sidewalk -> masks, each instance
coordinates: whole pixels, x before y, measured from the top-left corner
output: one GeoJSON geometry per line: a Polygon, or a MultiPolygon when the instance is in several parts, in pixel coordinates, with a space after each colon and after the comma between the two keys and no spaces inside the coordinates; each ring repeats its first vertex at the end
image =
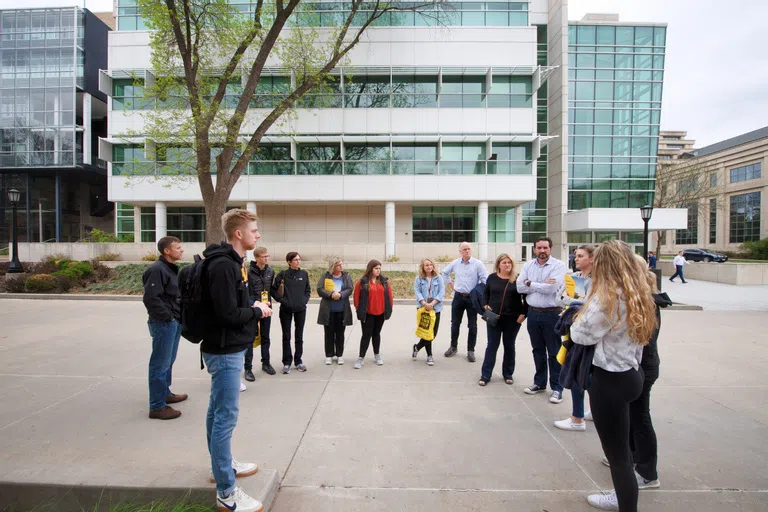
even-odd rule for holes
{"type": "MultiPolygon", "coordinates": [[[[414,318],[413,307],[397,306],[392,319],[384,325],[382,348],[385,366],[376,368],[370,352],[362,371],[353,369],[360,332],[358,324],[347,330],[346,366],[324,366],[321,327],[315,324],[317,305],[311,305],[306,330],[305,359],[309,372],[270,376],[260,372],[241,397],[241,414],[233,445],[236,458],[261,464],[259,476],[240,480],[245,489],[271,502],[270,486],[279,480],[281,488],[271,506],[274,511],[443,511],[447,510],[518,511],[591,511],[585,500],[586,493],[611,487],[609,470],[600,464],[601,446],[591,423],[586,433],[558,431],[551,423],[570,414],[570,394],[561,405],[549,404],[545,395],[527,396],[521,390],[531,382],[533,370],[527,333],[524,328],[517,340],[516,384],[504,386],[497,371],[488,387],[476,386],[486,339],[481,321],[476,364],[467,363],[463,341],[456,357],[447,360],[442,354],[448,344],[450,313],[446,311],[436,345],[436,366],[426,367],[423,351],[415,363],[410,356],[414,318]]],[[[174,391],[189,393],[191,398],[178,406],[185,414],[178,420],[163,422],[147,420],[146,368],[150,343],[142,304],[136,302],[7,300],[0,302],[0,509],[19,496],[19,483],[30,485],[24,497],[45,500],[73,487],[58,510],[91,509],[96,490],[108,485],[112,499],[136,499],[136,488],[149,497],[195,490],[195,496],[213,502],[213,486],[207,482],[208,466],[204,422],[210,382],[207,372],[200,371],[197,347],[183,340],[174,370],[174,391]]],[[[768,349],[762,341],[766,316],[761,313],[664,312],[660,342],[663,373],[654,390],[654,418],[659,438],[661,490],[640,492],[640,507],[645,512],[691,509],[698,511],[768,510],[768,445],[759,441],[768,435],[768,403],[764,373],[768,349]]],[[[280,365],[280,329],[276,321],[272,330],[272,365],[280,365]]]]}

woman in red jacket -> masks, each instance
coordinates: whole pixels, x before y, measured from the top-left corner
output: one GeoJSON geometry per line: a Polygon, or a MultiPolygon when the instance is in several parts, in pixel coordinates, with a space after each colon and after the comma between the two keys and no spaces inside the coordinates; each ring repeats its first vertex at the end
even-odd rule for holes
{"type": "Polygon", "coordinates": [[[388,279],[381,274],[381,262],[372,259],[368,264],[365,273],[355,285],[354,294],[354,304],[357,312],[357,316],[361,323],[362,333],[359,356],[354,365],[355,369],[361,369],[369,345],[372,338],[375,361],[378,366],[384,365],[380,353],[381,331],[385,320],[389,319],[392,313],[393,297],[392,290],[388,283],[388,279]]]}

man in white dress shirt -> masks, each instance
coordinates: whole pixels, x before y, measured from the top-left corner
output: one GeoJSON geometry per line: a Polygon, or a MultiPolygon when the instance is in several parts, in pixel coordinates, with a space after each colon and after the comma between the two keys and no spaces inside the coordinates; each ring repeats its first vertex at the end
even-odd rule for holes
{"type": "Polygon", "coordinates": [[[686,284],[688,282],[684,280],[683,270],[683,266],[690,263],[683,257],[683,251],[679,251],[678,255],[674,257],[673,263],[677,271],[669,278],[670,282],[674,281],[675,277],[680,276],[682,283],[686,284]]]}

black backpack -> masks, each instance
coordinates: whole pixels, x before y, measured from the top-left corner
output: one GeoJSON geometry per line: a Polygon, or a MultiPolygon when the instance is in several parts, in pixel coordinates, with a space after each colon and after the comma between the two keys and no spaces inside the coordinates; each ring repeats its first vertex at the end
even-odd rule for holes
{"type": "Polygon", "coordinates": [[[181,299],[181,311],[182,337],[195,344],[199,344],[203,339],[206,327],[209,323],[209,310],[205,307],[204,292],[204,275],[207,259],[202,259],[199,255],[195,255],[193,264],[181,268],[178,277],[181,299]]]}

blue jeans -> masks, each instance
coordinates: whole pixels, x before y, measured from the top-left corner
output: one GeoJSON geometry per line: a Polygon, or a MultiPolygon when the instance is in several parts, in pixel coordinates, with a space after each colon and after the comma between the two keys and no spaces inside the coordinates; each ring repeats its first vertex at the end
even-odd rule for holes
{"type": "MultiPolygon", "coordinates": [[[[583,419],[585,415],[584,402],[585,391],[580,388],[575,379],[571,387],[572,407],[572,417],[583,419]]],[[[588,389],[591,382],[591,374],[587,381],[587,387],[588,389]]]]}
{"type": "Polygon", "coordinates": [[[149,319],[148,324],[149,331],[152,338],[152,351],[149,362],[148,372],[149,394],[149,406],[150,410],[160,409],[166,406],[166,397],[171,393],[170,388],[172,381],[172,366],[176,359],[181,332],[181,324],[175,320],[168,322],[156,322],[149,319]]]}
{"type": "Polygon", "coordinates": [[[474,308],[470,295],[465,296],[455,291],[453,297],[451,307],[451,346],[455,348],[457,347],[464,311],[466,311],[468,324],[468,331],[467,351],[474,351],[477,337],[477,313],[474,308]]]}
{"type": "Polygon", "coordinates": [[[502,364],[502,375],[505,380],[513,377],[515,366],[515,341],[521,325],[516,321],[517,317],[506,316],[502,316],[496,326],[487,325],[487,345],[481,371],[481,378],[486,381],[490,381],[495,364],[498,349],[503,339],[504,350],[502,364]]]}
{"type": "Polygon", "coordinates": [[[549,364],[550,386],[553,391],[562,391],[562,386],[559,379],[561,367],[556,358],[561,342],[559,335],[555,332],[554,328],[559,318],[559,314],[554,311],[540,312],[529,308],[527,326],[531,342],[535,369],[534,384],[546,389],[547,370],[549,364]]]}
{"type": "Polygon", "coordinates": [[[680,277],[682,282],[686,282],[685,281],[683,273],[683,266],[681,265],[676,265],[676,272],[670,277],[670,281],[673,281],[675,277],[679,276],[680,277]]]}
{"type": "Polygon", "coordinates": [[[235,486],[235,472],[232,466],[231,439],[239,415],[240,373],[244,363],[244,350],[238,353],[226,354],[215,354],[203,353],[203,358],[208,371],[211,376],[211,387],[209,405],[206,421],[207,440],[213,474],[216,481],[216,488],[220,495],[225,496],[231,493],[235,486]]]}

